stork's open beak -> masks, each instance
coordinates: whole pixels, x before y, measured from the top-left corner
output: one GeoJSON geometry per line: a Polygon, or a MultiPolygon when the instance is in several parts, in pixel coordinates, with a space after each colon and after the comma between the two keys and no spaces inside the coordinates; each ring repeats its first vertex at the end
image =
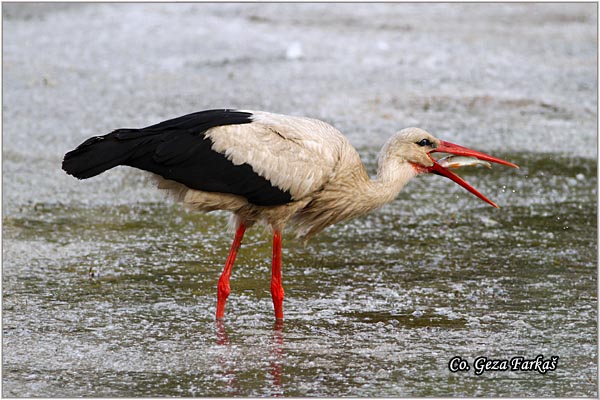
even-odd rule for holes
{"type": "MultiPolygon", "coordinates": [[[[437,152],[448,153],[459,156],[474,157],[481,160],[497,163],[515,168],[519,168],[517,165],[501,159],[470,149],[448,142],[440,141],[440,145],[431,152],[432,153],[437,152]]],[[[495,208],[499,208],[494,202],[490,200],[470,185],[460,177],[448,169],[440,165],[436,160],[432,158],[434,162],[433,166],[429,167],[429,172],[444,176],[452,180],[495,208]]]]}

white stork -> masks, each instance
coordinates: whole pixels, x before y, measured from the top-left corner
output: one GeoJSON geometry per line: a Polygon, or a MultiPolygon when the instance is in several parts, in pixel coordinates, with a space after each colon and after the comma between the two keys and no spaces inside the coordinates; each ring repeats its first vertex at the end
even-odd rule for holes
{"type": "Polygon", "coordinates": [[[435,173],[449,178],[492,206],[496,205],[459,177],[432,158],[430,153],[441,152],[517,167],[512,163],[438,139],[420,128],[406,128],[393,135],[383,147],[379,156],[377,176],[373,179],[369,177],[356,151],[342,134],[332,126],[319,120],[264,112],[217,109],[193,113],[140,129],[118,129],[106,135],[92,137],[64,156],[62,167],[67,173],[81,179],[90,178],[119,165],[126,165],[150,172],[157,179],[159,188],[167,190],[185,205],[200,211],[227,210],[233,213],[231,223],[235,230],[234,240],[217,287],[217,319],[223,319],[226,300],[230,292],[230,275],[245,229],[257,223],[267,224],[273,231],[273,248],[271,290],[276,320],[283,320],[283,291],[281,269],[282,230],[287,226],[294,228],[298,236],[307,239],[332,224],[362,215],[393,200],[408,181],[420,173],[435,173]]]}

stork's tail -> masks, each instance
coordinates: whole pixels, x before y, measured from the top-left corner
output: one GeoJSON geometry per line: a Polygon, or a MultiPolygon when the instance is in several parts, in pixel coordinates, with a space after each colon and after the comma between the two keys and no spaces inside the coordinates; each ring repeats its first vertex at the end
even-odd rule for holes
{"type": "Polygon", "coordinates": [[[87,179],[126,162],[131,156],[134,150],[144,138],[140,133],[140,129],[118,129],[106,135],[92,137],[81,144],[75,149],[65,154],[62,165],[62,169],[69,174],[79,179],[87,179]]]}

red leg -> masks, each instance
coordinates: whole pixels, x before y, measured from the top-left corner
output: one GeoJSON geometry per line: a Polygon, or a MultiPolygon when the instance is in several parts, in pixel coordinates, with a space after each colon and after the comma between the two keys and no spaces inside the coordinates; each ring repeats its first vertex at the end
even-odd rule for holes
{"type": "Polygon", "coordinates": [[[230,277],[237,253],[239,249],[246,227],[242,222],[236,230],[235,237],[232,245],[223,271],[219,279],[217,289],[217,306],[216,317],[218,320],[223,318],[225,309],[226,300],[230,292],[230,277]]]}
{"type": "Polygon", "coordinates": [[[276,320],[283,320],[283,306],[284,290],[282,284],[281,258],[282,250],[282,239],[281,232],[274,230],[273,245],[272,272],[271,287],[271,291],[276,320]]]}

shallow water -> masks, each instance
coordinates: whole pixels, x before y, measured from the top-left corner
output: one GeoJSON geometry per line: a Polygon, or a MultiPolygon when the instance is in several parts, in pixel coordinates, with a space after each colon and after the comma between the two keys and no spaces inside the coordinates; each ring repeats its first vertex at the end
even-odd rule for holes
{"type": "Polygon", "coordinates": [[[597,160],[595,6],[521,5],[471,6],[355,5],[106,5],[8,8],[4,15],[3,252],[3,396],[96,396],[597,396],[597,160]],[[499,166],[459,170],[460,175],[501,207],[495,210],[451,182],[438,176],[417,177],[393,202],[372,214],[328,228],[305,246],[284,234],[285,323],[275,325],[269,291],[271,238],[268,232],[252,228],[246,235],[234,269],[224,323],[215,323],[216,284],[232,240],[225,213],[195,214],[167,200],[137,172],[123,167],[81,183],[59,171],[62,155],[89,136],[122,126],[136,126],[222,104],[315,116],[336,124],[356,145],[369,171],[374,174],[378,149],[390,132],[407,125],[422,125],[443,138],[520,164],[519,170],[499,166]],[[559,356],[555,371],[491,371],[475,375],[475,358],[509,359],[519,356],[530,358],[559,356]],[[470,371],[449,372],[448,362],[457,355],[470,363],[470,371]],[[473,55],[466,66],[454,56],[473,55]],[[168,28],[178,21],[177,41],[168,28]]]}
{"type": "Polygon", "coordinates": [[[481,169],[462,175],[501,205],[497,211],[439,177],[417,178],[395,202],[364,218],[332,227],[303,248],[287,235],[284,240],[285,323],[275,327],[269,293],[270,236],[252,229],[246,237],[232,276],[232,291],[222,327],[214,322],[216,283],[231,240],[224,214],[198,215],[161,202],[138,202],[118,206],[47,203],[37,203],[15,215],[4,217],[4,386],[6,395],[184,396],[197,395],[375,396],[530,395],[590,395],[595,391],[596,349],[596,163],[585,159],[560,159],[518,154],[501,155],[520,164],[521,170],[481,169]],[[543,375],[537,372],[449,373],[447,363],[455,355],[471,361],[482,355],[490,358],[533,357],[560,356],[557,370],[543,375]]]}

